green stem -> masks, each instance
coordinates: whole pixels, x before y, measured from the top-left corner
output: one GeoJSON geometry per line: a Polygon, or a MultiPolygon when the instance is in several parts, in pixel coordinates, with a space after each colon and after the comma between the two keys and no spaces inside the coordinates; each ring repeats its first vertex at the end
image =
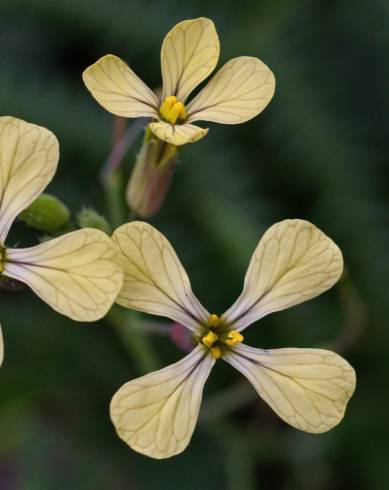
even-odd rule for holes
{"type": "MultiPolygon", "coordinates": [[[[123,181],[121,165],[126,152],[142,127],[133,125],[126,132],[126,126],[121,118],[115,118],[113,126],[113,141],[112,150],[101,172],[102,182],[104,188],[107,211],[111,226],[115,229],[128,221],[128,209],[125,202],[123,181]]],[[[141,315],[134,311],[113,306],[107,318],[115,329],[125,348],[135,363],[138,371],[142,374],[158,369],[160,365],[158,358],[147,331],[143,328],[141,315]]]]}
{"type": "Polygon", "coordinates": [[[121,340],[123,345],[135,363],[138,371],[141,375],[160,368],[160,363],[157,354],[153,347],[147,332],[143,329],[141,317],[139,313],[128,309],[121,309],[115,306],[108,315],[108,319],[118,334],[121,340]]]}
{"type": "Polygon", "coordinates": [[[218,420],[229,415],[239,409],[256,399],[258,396],[255,391],[246,381],[242,381],[235,384],[206,398],[203,403],[199,419],[201,423],[209,424],[215,420],[218,420]]]}
{"type": "Polygon", "coordinates": [[[213,422],[209,425],[208,430],[215,438],[220,445],[223,456],[226,486],[227,490],[254,490],[258,488],[255,481],[254,468],[254,456],[256,453],[251,446],[247,442],[247,434],[242,429],[237,427],[226,419],[217,422],[213,422]]]}
{"type": "Polygon", "coordinates": [[[127,221],[126,210],[124,199],[123,181],[120,170],[116,170],[103,179],[103,184],[105,195],[106,204],[108,211],[108,216],[113,229],[115,229],[127,221]]]}
{"type": "Polygon", "coordinates": [[[344,327],[334,342],[334,347],[337,352],[346,352],[352,349],[357,345],[364,333],[367,324],[368,314],[367,307],[357,287],[348,273],[347,274],[347,268],[343,277],[338,286],[339,297],[343,305],[346,318],[346,322],[344,327]]]}

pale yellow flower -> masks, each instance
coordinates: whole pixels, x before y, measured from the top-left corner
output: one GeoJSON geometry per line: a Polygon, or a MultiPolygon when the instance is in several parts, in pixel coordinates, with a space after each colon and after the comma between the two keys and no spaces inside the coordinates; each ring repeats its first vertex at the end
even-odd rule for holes
{"type": "MultiPolygon", "coordinates": [[[[339,278],[343,269],[342,253],[334,242],[312,224],[302,220],[285,220],[274,225],[264,234],[253,255],[246,274],[243,291],[232,307],[219,317],[208,312],[195,297],[184,269],[167,239],[153,227],[143,222],[135,222],[124,225],[115,231],[113,238],[122,250],[121,263],[124,269],[124,284],[116,302],[126,307],[153,314],[165,316],[184,325],[192,332],[197,344],[193,351],[180,361],[165,368],[124,384],[113,397],[110,409],[111,417],[119,436],[133,449],[154,458],[166,458],[182,452],[189,443],[197,420],[204,384],[216,360],[222,358],[245,375],[265,402],[286,422],[297,429],[314,433],[325,432],[338,424],[343,417],[347,403],[355,388],[355,374],[353,368],[339,355],[324,349],[289,348],[270,350],[256,349],[243,344],[242,331],[252,323],[273,312],[279,311],[313,298],[330,288],[339,278]]],[[[217,285],[217,278],[211,274],[210,279],[217,285]]]]}
{"type": "Polygon", "coordinates": [[[48,129],[11,117],[0,117],[0,274],[16,279],[30,286],[39,297],[60,313],[79,321],[94,321],[104,316],[112,305],[122,285],[123,272],[116,259],[118,249],[111,239],[101,231],[89,228],[78,230],[29,248],[9,248],[5,246],[5,240],[13,221],[31,202],[38,197],[51,180],[56,170],[59,157],[59,148],[57,138],[48,129]]]}
{"type": "Polygon", "coordinates": [[[83,80],[94,98],[107,110],[113,114],[129,118],[146,117],[153,119],[149,126],[152,132],[160,139],[177,146],[196,141],[204,137],[208,130],[192,124],[197,121],[210,121],[225,124],[236,124],[245,122],[259,114],[271,100],[275,89],[275,81],[273,73],[264,63],[255,57],[243,56],[232,59],[225,64],[199,93],[187,105],[187,99],[194,89],[213,72],[219,59],[220,47],[218,36],[213,22],[205,17],[183,21],[174,26],[164,39],[161,51],[161,65],[163,84],[161,101],[153,92],[119,57],[110,54],[103,57],[84,71],[83,80]]]}

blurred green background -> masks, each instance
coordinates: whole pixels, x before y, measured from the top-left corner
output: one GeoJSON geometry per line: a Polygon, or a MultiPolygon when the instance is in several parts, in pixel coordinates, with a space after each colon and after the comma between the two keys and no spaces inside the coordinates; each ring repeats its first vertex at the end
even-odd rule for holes
{"type": "MultiPolygon", "coordinates": [[[[81,82],[81,71],[107,52],[123,57],[152,88],[160,85],[159,51],[163,37],[177,21],[205,15],[215,21],[221,41],[221,63],[240,55],[255,55],[267,63],[277,76],[276,96],[262,115],[241,126],[213,125],[206,139],[185,147],[167,200],[160,214],[151,220],[171,241],[191,277],[193,288],[209,311],[224,312],[240,292],[247,263],[262,232],[273,223],[287,217],[311,220],[337,242],[344,254],[348,272],[333,290],[306,304],[269,316],[247,331],[248,344],[260,347],[330,347],[341,353],[357,370],[358,386],[343,422],[327,434],[309,435],[288,427],[261,401],[241,375],[224,363],[218,363],[207,385],[200,422],[188,449],[181,456],[158,462],[136,454],[117,438],[108,416],[109,400],[118,387],[141,372],[117,332],[107,320],[94,324],[78,324],[55,313],[28,290],[18,293],[0,292],[1,316],[5,341],[5,360],[0,372],[0,490],[127,490],[226,490],[344,490],[385,490],[389,488],[389,324],[389,165],[388,153],[389,3],[383,0],[270,1],[180,0],[1,0],[0,33],[0,111],[50,128],[61,141],[60,167],[49,189],[77,212],[84,204],[106,213],[98,172],[110,150],[113,118],[92,99],[81,82]]],[[[176,360],[183,355],[166,335],[151,335],[161,366],[176,360]]],[[[37,234],[17,222],[7,244],[31,244],[37,234]]],[[[140,138],[125,157],[124,172],[129,175],[140,138]]]]}

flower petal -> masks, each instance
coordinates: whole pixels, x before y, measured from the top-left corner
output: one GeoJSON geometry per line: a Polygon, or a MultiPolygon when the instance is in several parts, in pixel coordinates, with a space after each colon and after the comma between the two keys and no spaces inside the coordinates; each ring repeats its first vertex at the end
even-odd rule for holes
{"type": "Polygon", "coordinates": [[[159,139],[176,146],[180,146],[184,144],[196,142],[202,138],[208,133],[208,129],[204,129],[191,124],[175,125],[160,121],[161,122],[154,122],[149,124],[149,126],[152,131],[159,139]]]}
{"type": "Polygon", "coordinates": [[[183,21],[174,26],[166,36],[163,42],[161,52],[161,66],[163,81],[163,92],[162,101],[168,96],[176,96],[179,101],[183,103],[195,87],[197,87],[216,67],[218,61],[220,50],[220,46],[218,36],[214,24],[210,19],[204,18],[198,18],[183,21]]]}
{"type": "Polygon", "coordinates": [[[158,100],[156,96],[146,84],[131,70],[129,66],[116,56],[108,54],[86,69],[83,74],[83,79],[86,86],[98,103],[109,112],[119,116],[132,118],[141,117],[150,117],[154,118],[158,117],[158,100]]]}
{"type": "Polygon", "coordinates": [[[246,376],[257,392],[272,409],[286,422],[296,428],[307,432],[318,433],[327,431],[339,423],[342,419],[348,402],[354,391],[356,380],[354,369],[340,356],[330,351],[319,349],[304,349],[290,348],[271,350],[260,350],[241,344],[223,358],[246,376]]]}
{"type": "Polygon", "coordinates": [[[198,345],[193,351],[180,361],[165,368],[124,384],[116,393],[112,399],[110,407],[110,415],[119,437],[133,449],[150,457],[161,459],[170,457],[183,451],[190,442],[197,420],[202,397],[203,387],[215,362],[202,346],[198,345]]]}
{"type": "Polygon", "coordinates": [[[2,365],[4,358],[4,346],[2,330],[1,325],[0,326],[0,366],[2,365]]]}
{"type": "Polygon", "coordinates": [[[275,78],[270,69],[258,58],[243,56],[232,59],[223,66],[197,96],[187,106],[188,119],[189,123],[199,120],[211,121],[226,124],[235,124],[242,123],[254,117],[263,111],[272,98],[275,90],[275,78]]]}
{"type": "Polygon", "coordinates": [[[94,321],[103,317],[111,307],[122,285],[123,272],[116,260],[118,252],[117,248],[111,239],[99,230],[85,228],[26,249],[7,249],[4,266],[4,274],[19,280],[30,286],[39,297],[57,311],[75,320],[84,321],[94,321]]]}
{"type": "Polygon", "coordinates": [[[334,242],[310,222],[296,219],[282,221],[269,228],[260,241],[251,259],[245,278],[243,291],[240,296],[230,309],[223,315],[223,319],[234,325],[234,329],[241,331],[252,323],[272,312],[279,311],[298,304],[313,298],[332,287],[342,274],[343,268],[343,260],[341,251],[334,242]]]}
{"type": "Polygon", "coordinates": [[[28,206],[43,190],[51,180],[56,170],[59,157],[59,144],[53,133],[44,128],[13,117],[0,117],[0,245],[4,242],[10,227],[16,216],[28,206]]]}
{"type": "Polygon", "coordinates": [[[196,330],[200,323],[206,324],[209,314],[193,294],[188,277],[173,248],[167,239],[152,226],[144,222],[135,221],[117,228],[112,237],[119,247],[122,253],[118,260],[124,271],[124,278],[123,287],[118,296],[117,303],[123,306],[148,313],[167,317],[180,323],[191,330],[196,330]]]}

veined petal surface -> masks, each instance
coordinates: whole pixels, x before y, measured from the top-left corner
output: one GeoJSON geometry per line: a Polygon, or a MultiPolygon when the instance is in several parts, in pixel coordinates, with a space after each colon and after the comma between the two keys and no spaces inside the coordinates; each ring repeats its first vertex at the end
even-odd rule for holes
{"type": "Polygon", "coordinates": [[[4,265],[4,274],[28,284],[39,297],[57,311],[75,320],[82,321],[94,321],[103,317],[109,310],[122,286],[123,272],[116,259],[118,252],[117,247],[109,237],[99,230],[85,228],[26,249],[7,249],[4,265]]]}
{"type": "Polygon", "coordinates": [[[168,96],[176,96],[180,102],[185,103],[185,101],[194,88],[200,84],[215,68],[218,61],[220,50],[220,45],[217,33],[214,24],[210,19],[204,18],[198,18],[180,22],[169,31],[163,42],[161,52],[161,66],[163,81],[163,92],[162,101],[168,96]]]}
{"type": "Polygon", "coordinates": [[[165,368],[124,384],[115,394],[110,404],[110,415],[119,437],[123,440],[133,449],[148,456],[159,459],[167,458],[182,452],[190,442],[197,420],[205,382],[215,361],[202,346],[198,345],[193,351],[180,361],[165,368]]]}
{"type": "Polygon", "coordinates": [[[208,133],[208,129],[204,129],[192,124],[173,125],[162,121],[158,122],[153,122],[149,124],[151,130],[159,139],[176,146],[180,146],[189,143],[195,142],[203,138],[208,133]]]}
{"type": "Polygon", "coordinates": [[[54,134],[45,128],[24,121],[13,117],[0,117],[0,244],[3,244],[10,227],[17,215],[27,207],[34,199],[38,197],[51,180],[56,170],[59,157],[59,147],[58,142],[54,134]]]}
{"type": "Polygon", "coordinates": [[[241,344],[223,358],[246,376],[257,392],[270,407],[286,422],[296,428],[307,432],[318,433],[327,431],[339,423],[342,419],[348,402],[354,391],[356,380],[354,369],[340,356],[330,351],[319,349],[304,349],[290,348],[271,350],[260,350],[241,344]]]}
{"type": "Polygon", "coordinates": [[[193,294],[188,277],[173,248],[169,242],[160,232],[145,222],[135,221],[117,228],[112,237],[122,253],[117,258],[124,271],[123,287],[118,296],[117,303],[126,307],[152,314],[164,316],[178,322],[192,330],[196,330],[200,323],[206,324],[209,314],[193,294]]]}
{"type": "Polygon", "coordinates": [[[282,221],[269,228],[260,241],[251,259],[245,278],[243,291],[231,308],[223,315],[223,319],[234,326],[239,331],[268,314],[277,311],[296,305],[315,297],[327,290],[340,278],[343,270],[343,260],[341,251],[335,243],[321,231],[308,221],[296,219],[282,221]]]}
{"type": "Polygon", "coordinates": [[[109,112],[119,116],[132,118],[139,117],[145,117],[158,118],[158,99],[148,86],[133,72],[129,66],[118,57],[110,54],[101,58],[95,63],[87,68],[83,74],[83,79],[86,86],[98,103],[109,112]]]}
{"type": "Polygon", "coordinates": [[[264,110],[272,98],[275,90],[275,78],[270,69],[261,61],[253,57],[243,56],[232,59],[225,64],[201,91],[187,106],[188,123],[200,120],[216,122],[226,124],[235,124],[242,123],[254,117],[264,110]]]}

